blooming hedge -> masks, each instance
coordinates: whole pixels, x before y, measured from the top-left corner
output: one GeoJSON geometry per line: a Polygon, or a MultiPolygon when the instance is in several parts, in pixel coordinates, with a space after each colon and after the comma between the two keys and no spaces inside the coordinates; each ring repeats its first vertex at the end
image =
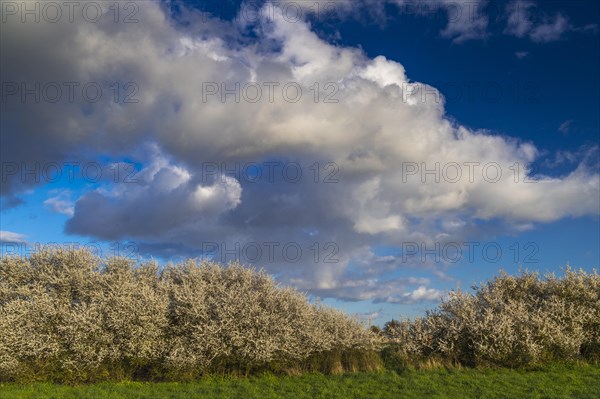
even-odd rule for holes
{"type": "Polygon", "coordinates": [[[338,311],[310,303],[306,296],[290,288],[279,287],[267,274],[233,263],[226,267],[210,262],[189,261],[161,268],[154,262],[140,264],[125,258],[98,259],[88,251],[55,249],[36,253],[28,257],[3,257],[0,261],[0,380],[18,381],[31,380],[86,381],[126,378],[179,380],[216,372],[246,371],[267,368],[281,370],[323,369],[323,364],[315,364],[316,358],[330,362],[326,371],[343,371],[347,369],[377,368],[377,363],[368,355],[379,348],[381,339],[358,321],[338,311]],[[355,361],[346,361],[351,353],[355,361]]]}

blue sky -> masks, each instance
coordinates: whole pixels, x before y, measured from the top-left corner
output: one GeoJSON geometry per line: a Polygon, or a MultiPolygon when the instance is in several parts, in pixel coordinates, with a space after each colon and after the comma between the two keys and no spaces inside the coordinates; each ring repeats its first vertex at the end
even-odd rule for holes
{"type": "Polygon", "coordinates": [[[435,305],[447,290],[470,287],[503,269],[514,274],[520,267],[554,273],[568,264],[588,270],[600,267],[600,209],[598,147],[600,125],[599,4],[589,1],[469,2],[470,18],[464,3],[445,1],[415,2],[367,0],[351,2],[230,2],[216,10],[205,2],[142,2],[115,17],[108,8],[98,22],[83,18],[55,23],[22,21],[18,10],[3,9],[2,42],[2,185],[1,210],[2,252],[25,254],[38,244],[63,243],[100,249],[103,256],[115,254],[166,261],[199,256],[225,261],[235,258],[265,268],[280,280],[330,304],[380,323],[402,316],[414,316],[435,305]],[[78,88],[100,87],[104,96],[96,102],[78,88]],[[467,179],[465,163],[477,163],[473,180],[467,179]],[[261,18],[244,18],[241,10],[261,10],[261,18]],[[77,83],[73,99],[66,98],[66,82],[77,83]],[[273,99],[268,99],[266,82],[277,83],[273,99]],[[300,86],[302,94],[298,101],[289,101],[289,95],[300,86]],[[51,81],[62,87],[61,95],[53,102],[53,87],[51,81]],[[264,94],[254,102],[250,97],[258,84],[264,94]],[[461,178],[447,177],[456,165],[461,166],[461,178]],[[444,173],[422,175],[423,169],[435,170],[437,164],[444,173]],[[289,12],[302,10],[302,18],[291,19],[289,12]],[[129,11],[138,22],[124,23],[129,11]],[[235,84],[251,89],[240,94],[235,84]],[[483,165],[496,166],[484,174],[483,165]],[[280,91],[286,83],[293,91],[280,91]],[[223,87],[231,91],[223,100],[223,87]]]}

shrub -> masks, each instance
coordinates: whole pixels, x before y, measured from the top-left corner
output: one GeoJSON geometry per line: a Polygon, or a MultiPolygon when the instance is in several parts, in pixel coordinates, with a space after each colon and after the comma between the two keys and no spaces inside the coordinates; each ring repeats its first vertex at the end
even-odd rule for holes
{"type": "Polygon", "coordinates": [[[279,287],[267,274],[234,263],[226,267],[210,262],[199,263],[192,260],[160,269],[156,263],[139,264],[123,258],[111,258],[103,261],[86,251],[53,249],[39,252],[28,258],[4,257],[0,260],[0,380],[18,381],[45,380],[73,382],[115,379],[191,379],[207,373],[245,373],[261,370],[281,371],[314,369],[331,372],[349,371],[378,368],[379,364],[373,354],[380,348],[381,338],[359,322],[338,311],[310,303],[305,296],[290,288],[279,287]]]}
{"type": "Polygon", "coordinates": [[[536,273],[523,272],[517,276],[509,276],[504,273],[485,284],[474,287],[474,293],[452,292],[436,310],[428,312],[425,317],[413,320],[393,321],[387,323],[383,332],[395,344],[400,357],[414,359],[438,358],[449,362],[472,366],[479,365],[493,365],[513,367],[534,366],[556,361],[597,360],[600,356],[600,276],[595,272],[589,274],[582,270],[576,271],[568,268],[562,278],[557,278],[553,273],[542,278],[536,273]]]}

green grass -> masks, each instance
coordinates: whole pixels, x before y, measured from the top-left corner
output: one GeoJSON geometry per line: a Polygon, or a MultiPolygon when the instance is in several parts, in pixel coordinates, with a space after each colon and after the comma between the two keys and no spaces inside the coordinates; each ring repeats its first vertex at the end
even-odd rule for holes
{"type": "Polygon", "coordinates": [[[408,371],[397,374],[391,371],[376,373],[363,373],[329,376],[314,374],[292,377],[266,375],[246,379],[240,378],[208,378],[192,383],[106,383],[78,386],[68,386],[48,384],[0,384],[0,398],[7,399],[41,398],[106,399],[138,399],[168,398],[179,399],[200,398],[231,399],[308,398],[312,399],[391,398],[397,399],[410,398],[461,398],[552,399],[557,398],[600,399],[600,366],[575,366],[535,371],[451,369],[408,371]]]}

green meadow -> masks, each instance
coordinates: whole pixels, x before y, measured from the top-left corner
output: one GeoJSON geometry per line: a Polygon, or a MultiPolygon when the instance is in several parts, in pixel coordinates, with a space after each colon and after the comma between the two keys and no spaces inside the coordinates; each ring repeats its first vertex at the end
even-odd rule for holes
{"type": "Polygon", "coordinates": [[[306,374],[301,376],[283,376],[265,375],[248,378],[206,378],[190,383],[145,383],[141,382],[103,383],[87,385],[71,386],[41,383],[21,385],[15,384],[0,384],[0,397],[4,399],[105,399],[187,399],[192,398],[237,399],[277,399],[282,398],[305,399],[349,399],[353,398],[370,399],[384,398],[403,399],[465,399],[469,398],[494,399],[556,399],[560,398],[587,399],[600,399],[600,366],[574,366],[552,368],[534,371],[523,371],[504,369],[473,369],[461,368],[418,370],[409,370],[398,373],[391,371],[337,375],[306,374]]]}

